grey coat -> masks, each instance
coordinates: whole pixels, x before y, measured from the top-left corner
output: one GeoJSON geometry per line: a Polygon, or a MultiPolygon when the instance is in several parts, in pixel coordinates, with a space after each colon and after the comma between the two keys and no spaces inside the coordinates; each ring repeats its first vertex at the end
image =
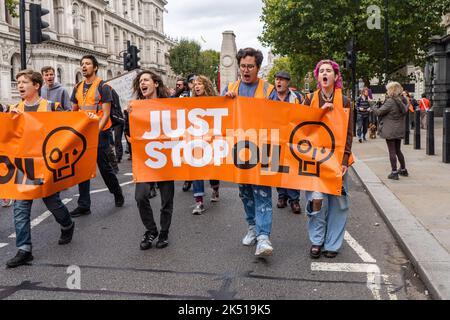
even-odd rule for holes
{"type": "Polygon", "coordinates": [[[380,107],[374,109],[374,113],[379,117],[379,122],[378,133],[382,138],[387,139],[403,139],[405,134],[405,118],[408,111],[408,105],[403,102],[400,96],[396,97],[387,97],[386,102],[380,107]]]}

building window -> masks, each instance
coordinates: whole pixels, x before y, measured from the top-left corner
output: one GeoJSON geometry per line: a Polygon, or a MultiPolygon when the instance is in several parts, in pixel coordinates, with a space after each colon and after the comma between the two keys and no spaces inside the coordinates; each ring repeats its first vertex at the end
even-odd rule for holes
{"type": "Polygon", "coordinates": [[[21,69],[21,62],[20,55],[17,53],[15,53],[11,58],[11,67],[10,71],[11,75],[11,80],[12,82],[16,82],[16,78],[15,78],[17,74],[21,69]]]}
{"type": "Polygon", "coordinates": [[[119,33],[117,28],[115,26],[114,29],[114,45],[113,50],[112,50],[114,54],[118,53],[120,51],[119,48],[119,33]]]}
{"type": "Polygon", "coordinates": [[[96,13],[93,11],[91,11],[91,24],[92,36],[92,40],[96,45],[98,42],[98,30],[99,22],[98,24],[96,13]]]}
{"type": "Polygon", "coordinates": [[[57,71],[57,82],[61,84],[63,84],[63,72],[61,68],[58,68],[57,71]]]}
{"type": "Polygon", "coordinates": [[[73,34],[76,40],[81,40],[81,32],[80,13],[80,9],[78,5],[79,4],[74,3],[73,5],[72,12],[73,33],[73,34]]]}
{"type": "Polygon", "coordinates": [[[75,79],[76,77],[76,83],[80,83],[83,79],[83,77],[81,73],[82,72],[77,72],[75,79]]]}
{"type": "Polygon", "coordinates": [[[111,70],[108,70],[107,73],[107,80],[109,80],[113,78],[113,74],[111,70]]]}

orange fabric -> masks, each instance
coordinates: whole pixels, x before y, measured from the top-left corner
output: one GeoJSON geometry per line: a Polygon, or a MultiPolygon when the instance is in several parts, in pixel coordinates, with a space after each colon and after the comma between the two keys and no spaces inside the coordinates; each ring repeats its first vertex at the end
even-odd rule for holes
{"type": "MultiPolygon", "coordinates": [[[[50,111],[49,101],[45,99],[41,99],[39,106],[36,112],[45,112],[52,111],[51,109],[50,111]]],[[[22,101],[21,101],[15,106],[19,111],[24,112],[25,112],[25,103],[22,101]]],[[[56,102],[53,103],[55,109],[59,109],[60,107],[60,103],[56,102]]]]}
{"type": "Polygon", "coordinates": [[[132,110],[130,114],[132,148],[133,152],[133,174],[136,182],[143,182],[177,180],[197,180],[214,179],[232,182],[317,191],[338,195],[341,191],[342,181],[342,161],[346,140],[346,132],[342,129],[347,126],[350,112],[343,108],[336,108],[331,112],[298,104],[294,109],[290,104],[283,102],[243,97],[232,99],[225,97],[201,97],[186,99],[161,99],[131,101],[132,110]]]}
{"type": "Polygon", "coordinates": [[[430,102],[427,98],[422,98],[420,101],[419,105],[420,109],[420,110],[424,111],[428,111],[430,108],[431,103],[430,102]]]}
{"type": "MultiPolygon", "coordinates": [[[[269,83],[265,84],[265,80],[261,79],[258,79],[258,84],[257,88],[255,92],[254,98],[258,98],[262,99],[265,98],[269,98],[269,97],[271,93],[274,88],[274,86],[270,84],[269,83]],[[266,86],[267,90],[268,91],[264,92],[264,88],[266,86]]],[[[238,95],[239,88],[241,81],[242,80],[239,80],[234,83],[230,83],[228,86],[228,92],[234,92],[237,97],[238,95]]]]}
{"type": "MultiPolygon", "coordinates": [[[[101,99],[98,88],[102,80],[98,76],[94,81],[85,96],[83,93],[85,81],[84,79],[78,86],[76,94],[77,103],[79,110],[88,113],[94,113],[101,119],[103,116],[102,104],[101,99]]],[[[110,128],[112,125],[111,119],[109,117],[103,130],[104,131],[110,128]]]]}
{"type": "MultiPolygon", "coordinates": [[[[335,89],[335,93],[334,94],[335,96],[333,100],[334,109],[338,108],[339,110],[343,110],[344,108],[343,96],[342,89],[335,89]]],[[[314,93],[310,106],[314,108],[319,108],[319,101],[320,89],[314,93]]],[[[351,153],[348,160],[348,165],[351,166],[354,162],[354,158],[352,153],[351,153]]],[[[348,126],[348,122],[346,125],[345,123],[345,128],[349,127],[348,126]]],[[[310,98],[310,94],[308,97],[310,98]]]]}
{"type": "Polygon", "coordinates": [[[0,113],[0,173],[0,198],[27,200],[46,197],[95,177],[98,140],[98,120],[88,118],[84,113],[50,112],[26,112],[22,114],[11,114],[0,113]]]}

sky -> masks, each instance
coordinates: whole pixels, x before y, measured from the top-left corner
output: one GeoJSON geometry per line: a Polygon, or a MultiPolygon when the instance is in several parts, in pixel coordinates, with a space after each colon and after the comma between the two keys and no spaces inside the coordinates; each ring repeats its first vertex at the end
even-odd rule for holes
{"type": "Polygon", "coordinates": [[[230,30],[235,32],[237,49],[248,47],[253,47],[262,51],[264,55],[263,65],[266,65],[267,59],[268,48],[264,48],[257,38],[262,32],[263,24],[260,20],[260,16],[262,11],[262,0],[196,0],[192,1],[180,0],[168,0],[166,8],[168,12],[164,15],[164,32],[172,38],[187,38],[191,40],[195,40],[201,44],[203,50],[209,49],[213,49],[220,52],[222,40],[222,32],[230,30]]]}

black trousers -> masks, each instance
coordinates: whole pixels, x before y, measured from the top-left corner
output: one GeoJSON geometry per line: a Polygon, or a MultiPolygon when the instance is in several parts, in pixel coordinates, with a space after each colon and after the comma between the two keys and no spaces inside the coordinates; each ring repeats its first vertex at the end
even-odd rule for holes
{"type": "MultiPolygon", "coordinates": [[[[135,192],[135,198],[142,221],[146,229],[152,233],[150,234],[158,235],[158,230],[154,220],[153,211],[150,204],[150,189],[153,183],[136,183],[135,192]]],[[[161,197],[161,201],[160,222],[161,228],[160,230],[161,234],[168,235],[171,223],[173,210],[174,188],[174,181],[163,181],[161,182],[157,182],[161,197]]]]}
{"type": "Polygon", "coordinates": [[[117,159],[122,159],[123,155],[123,148],[122,139],[124,131],[124,126],[119,125],[114,128],[114,139],[115,151],[117,159]]]}
{"type": "Polygon", "coordinates": [[[391,167],[393,172],[397,171],[397,158],[400,163],[400,169],[404,169],[406,168],[405,159],[403,154],[401,151],[401,139],[387,139],[386,141],[388,148],[390,161],[391,163],[391,167]]]}
{"type": "MultiPolygon", "coordinates": [[[[97,165],[104,181],[109,191],[114,194],[118,194],[122,193],[122,191],[117,178],[114,172],[108,157],[109,148],[110,144],[109,144],[111,133],[108,129],[107,131],[102,131],[99,133],[99,137],[97,157],[97,165]]],[[[78,185],[79,189],[80,196],[78,200],[78,206],[82,208],[89,209],[91,204],[90,195],[90,180],[88,180],[83,182],[78,185]]]]}

